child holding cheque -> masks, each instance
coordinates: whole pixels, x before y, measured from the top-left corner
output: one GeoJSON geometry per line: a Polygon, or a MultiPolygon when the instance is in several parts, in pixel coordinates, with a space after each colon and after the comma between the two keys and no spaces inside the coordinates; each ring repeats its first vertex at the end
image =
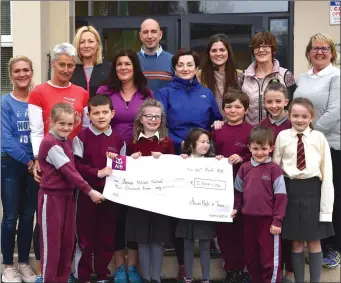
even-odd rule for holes
{"type": "MultiPolygon", "coordinates": [[[[236,89],[232,89],[223,97],[222,106],[227,121],[220,130],[214,130],[212,133],[212,140],[214,141],[217,155],[222,155],[228,159],[229,163],[233,165],[233,177],[235,178],[239,169],[243,162],[249,161],[251,156],[250,152],[247,146],[248,142],[248,138],[253,126],[246,122],[245,118],[249,105],[249,97],[244,93],[236,89]]],[[[248,273],[244,271],[245,267],[245,263],[243,251],[243,226],[242,215],[238,214],[233,221],[233,223],[217,223],[216,229],[218,242],[221,252],[224,265],[223,267],[226,271],[226,282],[230,282],[247,280],[249,277],[248,273]]]]}
{"type": "MultiPolygon", "coordinates": [[[[110,123],[115,114],[111,99],[104,95],[96,95],[91,98],[88,103],[88,117],[91,122],[90,126],[79,133],[73,140],[73,146],[75,155],[76,167],[85,180],[97,191],[102,193],[104,188],[106,177],[112,173],[112,169],[107,166],[107,156],[114,157],[117,155],[125,155],[126,151],[126,146],[122,138],[112,130],[110,123]]],[[[77,201],[76,230],[77,236],[77,241],[75,263],[75,277],[82,282],[88,282],[93,271],[92,264],[92,257],[94,257],[94,271],[97,276],[97,280],[107,280],[107,275],[111,273],[107,268],[112,258],[114,251],[114,243],[117,211],[117,205],[110,201],[106,201],[96,206],[92,203],[83,195],[79,193],[77,201]]]]}
{"type": "MultiPolygon", "coordinates": [[[[176,237],[184,239],[184,258],[186,277],[184,279],[186,283],[194,282],[193,281],[192,273],[193,275],[194,249],[194,241],[199,239],[200,259],[202,272],[203,282],[209,282],[210,278],[210,242],[216,235],[216,227],[215,223],[207,221],[191,220],[179,219],[176,228],[176,237]]],[[[212,156],[210,142],[210,134],[206,130],[199,128],[195,128],[190,130],[186,137],[185,136],[182,158],[200,158],[212,156]]],[[[217,160],[221,158],[221,156],[217,156],[217,160]]]]}
{"type": "MultiPolygon", "coordinates": [[[[139,258],[142,276],[145,281],[159,283],[161,282],[161,274],[163,255],[163,247],[164,243],[168,243],[172,240],[171,229],[171,218],[163,215],[131,207],[128,207],[126,222],[126,237],[127,241],[134,241],[138,243],[138,248],[139,258]]],[[[135,159],[141,156],[152,156],[157,159],[163,154],[175,154],[173,141],[168,136],[168,131],[166,127],[166,119],[162,104],[154,99],[147,99],[142,105],[135,119],[134,126],[134,134],[133,139],[128,146],[128,152],[135,159]]]]}
{"type": "Polygon", "coordinates": [[[242,164],[237,174],[235,181],[235,203],[232,217],[241,211],[243,215],[244,231],[244,252],[247,269],[250,275],[252,282],[259,282],[268,283],[281,281],[280,263],[281,255],[281,247],[280,236],[282,224],[285,213],[287,202],[286,190],[282,170],[278,165],[271,161],[270,153],[273,151],[273,133],[270,128],[260,127],[256,127],[251,131],[248,144],[252,157],[250,161],[242,164]]]}
{"type": "Polygon", "coordinates": [[[42,276],[43,282],[67,282],[71,271],[71,260],[74,247],[75,233],[74,229],[75,209],[74,196],[73,192],[76,187],[82,192],[78,193],[86,198],[90,197],[93,202],[97,204],[101,203],[104,199],[102,194],[92,189],[88,183],[83,179],[77,171],[74,165],[74,156],[72,150],[72,142],[68,138],[74,126],[75,120],[75,112],[71,105],[64,103],[57,103],[52,108],[51,113],[50,130],[41,143],[39,150],[38,159],[42,173],[42,178],[40,184],[40,190],[38,196],[38,219],[40,227],[40,251],[42,263],[42,276]]]}

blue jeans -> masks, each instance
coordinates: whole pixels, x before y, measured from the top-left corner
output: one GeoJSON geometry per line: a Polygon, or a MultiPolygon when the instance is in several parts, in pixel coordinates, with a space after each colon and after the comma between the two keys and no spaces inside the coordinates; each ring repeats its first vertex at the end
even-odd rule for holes
{"type": "Polygon", "coordinates": [[[3,264],[9,265],[13,264],[13,258],[16,232],[17,232],[18,254],[18,262],[27,262],[29,255],[32,239],[34,216],[37,204],[37,196],[39,188],[38,183],[34,180],[33,175],[28,172],[28,167],[8,156],[1,156],[1,197],[3,209],[3,217],[1,225],[1,248],[3,256],[3,264]],[[16,231],[18,218],[19,220],[18,231],[16,231]]]}

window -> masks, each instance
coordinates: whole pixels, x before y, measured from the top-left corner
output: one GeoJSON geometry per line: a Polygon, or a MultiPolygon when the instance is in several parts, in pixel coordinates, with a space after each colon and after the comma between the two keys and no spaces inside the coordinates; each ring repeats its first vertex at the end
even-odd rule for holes
{"type": "Polygon", "coordinates": [[[12,88],[8,74],[7,65],[10,58],[13,57],[13,41],[12,34],[11,11],[11,1],[0,1],[1,19],[1,66],[0,64],[1,72],[1,83],[0,94],[6,93],[12,90],[12,88]]]}
{"type": "Polygon", "coordinates": [[[288,31],[289,23],[288,19],[284,18],[285,19],[270,19],[270,30],[275,36],[277,40],[278,46],[278,50],[276,55],[276,59],[280,62],[280,66],[285,68],[289,68],[289,33],[288,31]]]}

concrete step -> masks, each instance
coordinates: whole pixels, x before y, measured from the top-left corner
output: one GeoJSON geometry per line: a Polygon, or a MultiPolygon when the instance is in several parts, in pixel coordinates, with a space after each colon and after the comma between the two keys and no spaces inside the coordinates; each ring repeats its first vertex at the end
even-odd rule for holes
{"type": "MultiPolygon", "coordinates": [[[[177,277],[178,268],[177,264],[177,260],[175,255],[171,253],[166,253],[163,260],[162,278],[167,279],[173,279],[177,277]]],[[[225,272],[222,267],[220,258],[211,258],[211,279],[215,281],[219,281],[223,279],[225,275],[225,272]]],[[[338,268],[332,269],[323,268],[321,282],[340,282],[340,265],[338,268]]],[[[193,276],[195,280],[201,280],[202,278],[201,274],[200,259],[196,255],[194,262],[193,272],[193,276]]],[[[34,254],[30,254],[29,263],[36,272],[36,264],[34,254]]],[[[306,265],[305,272],[305,281],[309,283],[309,267],[310,266],[306,265]]],[[[108,267],[113,275],[114,269],[114,261],[112,260],[108,267]]],[[[15,261],[17,261],[17,254],[15,254],[15,261]]]]}

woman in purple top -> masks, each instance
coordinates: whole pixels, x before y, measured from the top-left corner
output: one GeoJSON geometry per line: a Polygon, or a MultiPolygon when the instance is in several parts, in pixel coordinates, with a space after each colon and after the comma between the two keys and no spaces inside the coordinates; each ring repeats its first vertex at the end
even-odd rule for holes
{"type": "MultiPolygon", "coordinates": [[[[97,90],[97,94],[103,94],[107,95],[111,98],[115,112],[115,115],[111,122],[112,129],[121,135],[121,136],[127,144],[133,138],[133,125],[137,113],[144,100],[150,97],[154,97],[152,91],[147,88],[147,81],[142,72],[138,58],[135,52],[129,50],[120,50],[114,59],[109,76],[104,84],[97,90]]],[[[116,268],[114,282],[116,283],[127,282],[127,280],[134,283],[142,283],[142,279],[138,273],[136,268],[137,262],[137,243],[133,242],[127,242],[128,254],[128,272],[126,272],[124,263],[125,261],[125,232],[126,206],[121,206],[117,219],[115,241],[115,264],[116,268]]]]}

